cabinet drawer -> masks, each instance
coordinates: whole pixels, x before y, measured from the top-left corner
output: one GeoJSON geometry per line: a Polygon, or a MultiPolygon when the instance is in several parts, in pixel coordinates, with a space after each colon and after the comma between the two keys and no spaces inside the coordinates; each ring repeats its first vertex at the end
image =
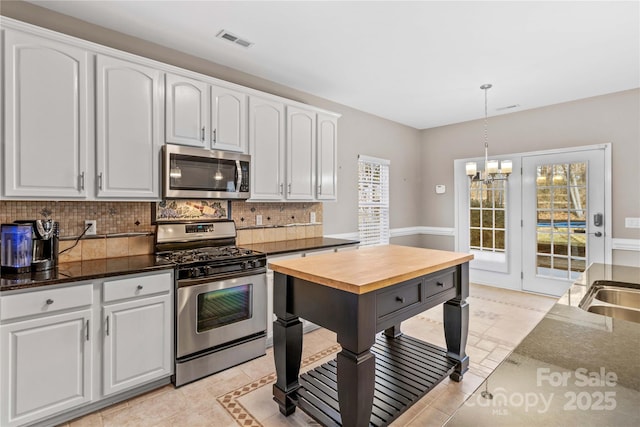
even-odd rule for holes
{"type": "Polygon", "coordinates": [[[383,317],[397,312],[415,304],[419,304],[423,300],[422,295],[422,280],[418,279],[389,291],[382,292],[376,295],[376,302],[377,318],[379,319],[383,317]]]}
{"type": "Polygon", "coordinates": [[[427,277],[425,281],[425,290],[426,298],[428,298],[446,290],[448,290],[455,287],[455,268],[451,268],[443,272],[438,273],[432,277],[427,277]]]}
{"type": "Polygon", "coordinates": [[[170,271],[165,273],[143,276],[131,277],[122,279],[110,280],[103,282],[103,297],[105,302],[138,297],[155,294],[169,292],[173,285],[173,279],[170,271]]]}
{"type": "Polygon", "coordinates": [[[22,317],[60,311],[84,306],[91,305],[93,301],[93,284],[85,284],[87,285],[72,286],[61,288],[45,290],[5,296],[0,299],[0,319],[5,320],[22,317]]]}

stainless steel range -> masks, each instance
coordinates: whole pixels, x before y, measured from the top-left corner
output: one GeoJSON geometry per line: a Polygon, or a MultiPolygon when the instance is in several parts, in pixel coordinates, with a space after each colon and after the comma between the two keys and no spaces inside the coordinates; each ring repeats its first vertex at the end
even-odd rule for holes
{"type": "Polygon", "coordinates": [[[176,263],[176,312],[175,337],[176,347],[174,385],[179,386],[265,354],[267,312],[266,255],[235,246],[236,229],[233,221],[224,220],[208,222],[158,223],[156,238],[156,255],[176,263]]]}

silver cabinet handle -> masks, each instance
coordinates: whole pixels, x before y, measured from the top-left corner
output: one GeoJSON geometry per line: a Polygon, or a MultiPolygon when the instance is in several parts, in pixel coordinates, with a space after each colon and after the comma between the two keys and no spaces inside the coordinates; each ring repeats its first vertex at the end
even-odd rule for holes
{"type": "Polygon", "coordinates": [[[101,171],[98,175],[98,189],[101,190],[102,190],[102,182],[103,174],[101,171]]]}
{"type": "Polygon", "coordinates": [[[90,339],[90,329],[89,327],[90,323],[88,318],[86,321],[86,332],[85,337],[86,335],[86,341],[89,341],[90,339]]]}
{"type": "Polygon", "coordinates": [[[216,129],[213,129],[212,134],[212,140],[213,144],[216,144],[217,140],[217,136],[216,129]]]}
{"type": "Polygon", "coordinates": [[[203,126],[201,130],[201,139],[204,143],[205,137],[205,127],[203,126]]]}
{"type": "Polygon", "coordinates": [[[47,299],[46,302],[47,305],[50,305],[54,303],[54,300],[51,299],[47,299]]]}
{"type": "Polygon", "coordinates": [[[284,184],[282,183],[280,183],[280,194],[283,194],[283,190],[284,184]]]}
{"type": "Polygon", "coordinates": [[[137,289],[136,287],[137,290],[142,290],[143,288],[143,286],[141,285],[137,285],[137,289]]]}
{"type": "Polygon", "coordinates": [[[318,194],[322,194],[322,186],[320,183],[318,186],[318,194]]]}
{"type": "Polygon", "coordinates": [[[109,320],[110,319],[108,315],[106,318],[106,324],[105,331],[107,336],[109,336],[110,323],[109,320]]]}
{"type": "Polygon", "coordinates": [[[85,173],[84,171],[80,174],[79,178],[79,182],[80,190],[84,190],[85,188],[85,176],[84,178],[85,173]]]}
{"type": "Polygon", "coordinates": [[[396,301],[401,302],[399,303],[404,303],[405,301],[404,297],[398,296],[396,296],[396,301]]]}
{"type": "Polygon", "coordinates": [[[291,183],[288,183],[288,194],[291,194],[291,183]]]}

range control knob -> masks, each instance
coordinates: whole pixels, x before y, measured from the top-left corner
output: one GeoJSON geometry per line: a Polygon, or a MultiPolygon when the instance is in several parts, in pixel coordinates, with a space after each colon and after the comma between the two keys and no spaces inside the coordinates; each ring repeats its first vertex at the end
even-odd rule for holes
{"type": "Polygon", "coordinates": [[[243,261],[242,264],[242,270],[247,270],[249,267],[249,262],[247,261],[243,261]]]}
{"type": "Polygon", "coordinates": [[[195,267],[190,269],[189,276],[192,278],[196,278],[200,276],[201,274],[199,268],[195,267]]]}

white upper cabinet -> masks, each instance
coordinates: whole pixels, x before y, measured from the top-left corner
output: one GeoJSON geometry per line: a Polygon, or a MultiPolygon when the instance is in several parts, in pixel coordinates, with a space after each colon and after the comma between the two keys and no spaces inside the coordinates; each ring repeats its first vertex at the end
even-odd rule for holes
{"type": "Polygon", "coordinates": [[[337,194],[337,116],[320,113],[317,116],[317,167],[316,184],[317,182],[316,197],[319,200],[337,200],[337,194]]]}
{"type": "Polygon", "coordinates": [[[5,126],[4,147],[4,196],[10,197],[53,198],[82,198],[86,197],[87,161],[89,136],[88,123],[88,66],[90,54],[86,50],[36,36],[7,29],[4,33],[4,119],[5,126]]]}
{"type": "Polygon", "coordinates": [[[166,74],[165,81],[165,88],[166,108],[165,112],[166,128],[166,141],[171,143],[194,146],[203,148],[208,147],[209,143],[207,138],[209,127],[207,123],[208,111],[208,85],[200,81],[170,74],[166,74]]]}
{"type": "Polygon", "coordinates": [[[251,174],[250,178],[251,192],[251,198],[258,200],[281,200],[284,196],[285,164],[285,108],[283,103],[252,96],[249,100],[249,153],[251,157],[251,174]]]}
{"type": "Polygon", "coordinates": [[[290,200],[313,200],[315,196],[316,136],[316,115],[315,111],[287,105],[287,167],[286,198],[290,200]]]}
{"type": "Polygon", "coordinates": [[[97,131],[96,158],[97,172],[97,197],[115,198],[160,199],[159,185],[160,181],[159,168],[162,122],[161,81],[162,73],[158,70],[131,62],[102,55],[97,55],[96,68],[96,125],[97,131]]]}
{"type": "Polygon", "coordinates": [[[219,150],[229,150],[247,153],[247,137],[246,133],[247,123],[247,95],[244,93],[217,86],[211,85],[211,148],[219,150]]]}
{"type": "Polygon", "coordinates": [[[210,84],[205,80],[199,80],[177,75],[167,74],[165,83],[166,93],[166,108],[165,112],[166,124],[166,142],[211,149],[247,152],[247,95],[241,92],[210,84]]]}

